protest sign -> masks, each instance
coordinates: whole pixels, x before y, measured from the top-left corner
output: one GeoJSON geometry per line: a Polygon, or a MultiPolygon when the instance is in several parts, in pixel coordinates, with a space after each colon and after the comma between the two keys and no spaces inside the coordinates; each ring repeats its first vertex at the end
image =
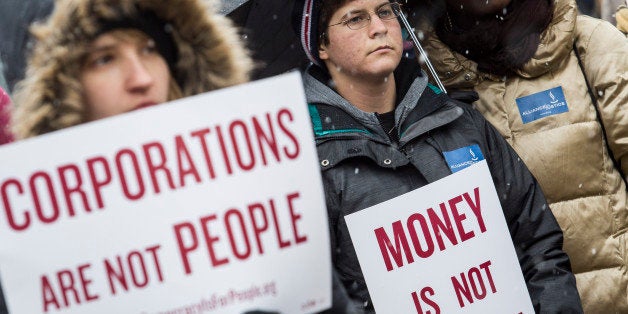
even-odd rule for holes
{"type": "Polygon", "coordinates": [[[311,313],[331,306],[331,269],[326,210],[310,121],[299,73],[294,73],[204,94],[82,125],[0,147],[0,277],[10,313],[240,313],[254,308],[289,313],[311,313]]]}
{"type": "Polygon", "coordinates": [[[345,217],[352,239],[375,309],[377,313],[535,313],[531,302],[505,220],[486,161],[482,161],[424,187],[345,217]]]}

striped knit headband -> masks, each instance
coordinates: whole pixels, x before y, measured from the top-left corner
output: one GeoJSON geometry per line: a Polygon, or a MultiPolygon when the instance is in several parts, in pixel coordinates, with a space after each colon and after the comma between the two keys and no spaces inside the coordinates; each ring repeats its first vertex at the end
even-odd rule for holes
{"type": "MultiPolygon", "coordinates": [[[[320,9],[314,7],[316,0],[303,0],[303,8],[301,16],[300,33],[300,38],[302,46],[309,60],[313,63],[320,67],[323,67],[323,63],[319,56],[318,51],[318,22],[320,11],[320,9]]],[[[299,1],[294,5],[299,6],[299,1]]]]}

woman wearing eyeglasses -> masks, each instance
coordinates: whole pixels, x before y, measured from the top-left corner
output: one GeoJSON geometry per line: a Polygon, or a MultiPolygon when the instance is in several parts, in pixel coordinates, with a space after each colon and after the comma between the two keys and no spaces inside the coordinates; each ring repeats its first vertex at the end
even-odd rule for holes
{"type": "MultiPolygon", "coordinates": [[[[538,185],[526,167],[496,131],[470,106],[451,99],[439,89],[428,84],[428,77],[413,60],[402,59],[403,50],[401,28],[396,17],[401,13],[399,4],[381,0],[306,0],[297,4],[301,21],[300,34],[303,47],[313,64],[304,72],[304,84],[312,118],[326,197],[330,227],[333,263],[339,278],[352,301],[349,312],[373,313],[374,309],[344,218],[348,215],[414,190],[451,174],[453,170],[444,157],[445,153],[477,145],[488,163],[506,218],[535,310],[544,313],[582,313],[568,256],[562,250],[562,233],[551,212],[538,185]]],[[[389,283],[392,290],[396,283],[389,283]]]]}

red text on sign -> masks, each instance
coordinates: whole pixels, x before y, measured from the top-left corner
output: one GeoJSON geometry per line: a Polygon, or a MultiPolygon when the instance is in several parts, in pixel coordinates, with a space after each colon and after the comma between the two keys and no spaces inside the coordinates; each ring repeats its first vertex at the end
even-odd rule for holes
{"type": "Polygon", "coordinates": [[[163,282],[163,275],[158,255],[158,251],[161,245],[155,245],[146,248],[143,252],[135,249],[124,256],[119,255],[111,259],[105,259],[103,263],[108,280],[111,294],[114,295],[122,291],[127,291],[131,288],[145,288],[153,281],[163,282]]]}
{"type": "Polygon", "coordinates": [[[380,227],[374,230],[387,271],[393,270],[393,259],[397,267],[404,266],[404,255],[408,264],[415,262],[415,255],[419,258],[428,258],[434,254],[437,244],[439,250],[444,251],[448,246],[452,246],[476,237],[475,231],[482,233],[487,232],[481,211],[479,187],[475,187],[472,195],[466,192],[439,204],[440,213],[430,207],[423,213],[414,213],[405,219],[405,229],[401,219],[392,223],[392,237],[394,241],[394,245],[384,227],[380,227]],[[472,213],[472,217],[467,217],[467,213],[472,213]],[[470,210],[463,211],[467,206],[470,210]]]}
{"type": "Polygon", "coordinates": [[[269,112],[246,119],[238,119],[225,123],[192,130],[186,133],[173,135],[170,139],[148,141],[136,147],[122,147],[106,156],[93,156],[83,161],[64,163],[53,169],[33,171],[24,178],[12,177],[0,178],[0,227],[6,227],[15,232],[22,232],[36,224],[53,224],[65,219],[106,209],[108,197],[121,194],[127,201],[138,201],[146,197],[184,188],[189,185],[212,182],[221,176],[237,175],[299,158],[301,151],[300,143],[291,127],[295,122],[293,113],[288,108],[282,108],[275,112],[269,112]]]}
{"type": "Polygon", "coordinates": [[[415,291],[411,293],[417,314],[441,314],[440,308],[436,302],[432,298],[435,294],[433,288],[429,287],[423,287],[419,293],[415,291]],[[423,303],[428,306],[424,311],[423,303]]]}
{"type": "Polygon", "coordinates": [[[230,208],[222,215],[212,214],[200,217],[197,224],[191,221],[177,223],[173,228],[185,274],[192,274],[192,254],[197,252],[203,244],[211,267],[216,267],[227,264],[234,259],[242,261],[249,259],[253,255],[264,255],[265,249],[270,246],[283,249],[307,242],[307,236],[299,230],[298,223],[302,217],[293,203],[300,197],[299,191],[285,195],[285,202],[278,203],[272,198],[266,203],[252,203],[241,209],[237,208],[230,208]],[[288,217],[288,223],[281,224],[281,216],[288,217]]]}
{"type": "Polygon", "coordinates": [[[483,300],[488,294],[487,288],[490,287],[490,291],[494,294],[497,291],[489,268],[491,264],[490,260],[479,265],[479,268],[473,267],[466,272],[468,273],[461,272],[458,279],[455,275],[450,278],[460,306],[462,308],[466,306],[463,296],[469,304],[473,303],[476,300],[483,300]]]}
{"type": "Polygon", "coordinates": [[[89,286],[92,284],[92,280],[88,277],[87,271],[91,268],[91,264],[83,264],[74,269],[64,269],[57,272],[53,276],[43,275],[40,278],[42,307],[44,313],[54,310],[58,310],[63,308],[67,308],[74,304],[78,305],[84,303],[97,300],[100,296],[89,290],[89,286]]]}

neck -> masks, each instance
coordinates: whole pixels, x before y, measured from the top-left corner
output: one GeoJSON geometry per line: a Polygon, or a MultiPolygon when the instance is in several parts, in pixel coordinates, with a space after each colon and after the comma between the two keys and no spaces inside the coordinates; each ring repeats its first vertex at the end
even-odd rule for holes
{"type": "Polygon", "coordinates": [[[336,91],[344,98],[360,110],[367,112],[384,113],[389,112],[394,110],[396,97],[396,85],[394,76],[391,72],[387,77],[381,77],[374,79],[357,78],[343,75],[337,75],[337,73],[331,73],[331,75],[336,87],[336,91]]]}

